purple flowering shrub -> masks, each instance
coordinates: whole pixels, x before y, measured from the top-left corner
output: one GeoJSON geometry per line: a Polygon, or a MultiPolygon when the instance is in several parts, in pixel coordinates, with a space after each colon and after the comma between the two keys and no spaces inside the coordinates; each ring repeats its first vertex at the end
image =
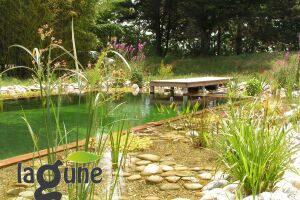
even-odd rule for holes
{"type": "Polygon", "coordinates": [[[113,48],[118,52],[124,56],[128,61],[135,62],[139,62],[144,61],[145,57],[144,49],[145,45],[145,43],[143,43],[139,42],[136,46],[133,46],[132,44],[120,43],[116,42],[118,41],[114,41],[112,44],[112,48],[113,48]]]}

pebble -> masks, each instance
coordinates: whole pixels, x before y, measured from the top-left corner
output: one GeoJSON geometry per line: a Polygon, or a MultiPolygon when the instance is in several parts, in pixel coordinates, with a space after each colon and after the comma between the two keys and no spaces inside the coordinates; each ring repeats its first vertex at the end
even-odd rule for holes
{"type": "Polygon", "coordinates": [[[160,160],[160,156],[159,156],[152,154],[140,154],[142,155],[137,155],[137,158],[144,160],[147,160],[153,162],[158,162],[160,160]]]}
{"type": "Polygon", "coordinates": [[[141,175],[137,174],[133,175],[132,175],[127,178],[127,180],[131,181],[140,180],[142,178],[141,175]]]}
{"type": "Polygon", "coordinates": [[[146,178],[147,183],[148,182],[153,183],[159,183],[163,181],[163,178],[160,176],[156,175],[152,175],[146,178]]]}
{"type": "Polygon", "coordinates": [[[202,185],[198,183],[185,183],[184,186],[186,189],[191,190],[199,190],[204,187],[202,186],[204,185],[202,185]]]}
{"type": "Polygon", "coordinates": [[[174,183],[166,183],[164,184],[163,184],[160,186],[160,190],[166,191],[169,190],[176,190],[180,189],[180,186],[174,183]]]}
{"type": "Polygon", "coordinates": [[[182,177],[174,176],[170,176],[165,178],[168,182],[174,183],[178,182],[181,178],[182,177]]]}

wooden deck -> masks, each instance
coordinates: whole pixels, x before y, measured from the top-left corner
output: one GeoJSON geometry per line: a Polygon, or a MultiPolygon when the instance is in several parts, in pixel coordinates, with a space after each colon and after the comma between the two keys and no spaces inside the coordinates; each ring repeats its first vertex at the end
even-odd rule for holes
{"type": "Polygon", "coordinates": [[[217,85],[221,85],[226,83],[232,78],[224,77],[200,77],[198,78],[191,78],[181,79],[161,80],[155,80],[150,82],[150,86],[169,87],[175,87],[186,88],[197,87],[208,86],[217,85]]]}
{"type": "Polygon", "coordinates": [[[150,94],[154,94],[155,90],[155,87],[170,87],[171,92],[171,96],[174,96],[174,89],[175,87],[180,88],[182,88],[183,92],[184,101],[186,101],[189,94],[190,89],[203,87],[212,86],[216,88],[221,85],[223,85],[229,82],[232,78],[228,77],[199,77],[197,78],[190,78],[180,79],[160,80],[155,80],[150,82],[150,94]]]}

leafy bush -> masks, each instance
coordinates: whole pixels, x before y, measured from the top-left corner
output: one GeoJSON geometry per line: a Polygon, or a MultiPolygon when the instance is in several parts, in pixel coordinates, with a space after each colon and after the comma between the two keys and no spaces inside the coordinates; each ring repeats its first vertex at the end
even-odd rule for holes
{"type": "Polygon", "coordinates": [[[130,79],[132,83],[136,84],[141,87],[143,83],[143,76],[142,72],[136,69],[132,71],[131,77],[130,79]]]}
{"type": "Polygon", "coordinates": [[[269,102],[259,103],[256,102],[248,107],[237,108],[231,105],[227,117],[222,119],[222,133],[219,151],[219,155],[221,160],[228,168],[232,176],[240,181],[242,193],[256,195],[264,191],[271,191],[274,185],[282,176],[285,170],[289,168],[289,163],[291,156],[294,152],[294,148],[289,142],[286,136],[288,132],[283,125],[281,126],[277,124],[280,122],[280,116],[276,108],[271,110],[271,106],[266,106],[269,102]]]}
{"type": "Polygon", "coordinates": [[[159,74],[161,78],[167,78],[173,76],[173,66],[168,64],[164,64],[164,61],[161,61],[161,62],[159,70],[159,74]]]}
{"type": "Polygon", "coordinates": [[[274,77],[277,83],[280,88],[288,88],[294,85],[295,83],[295,69],[294,69],[290,67],[284,67],[279,70],[279,71],[274,73],[274,77]]]}
{"type": "Polygon", "coordinates": [[[246,89],[247,95],[251,96],[255,96],[259,94],[263,91],[263,82],[257,79],[257,78],[253,78],[251,79],[247,82],[246,89]]]}

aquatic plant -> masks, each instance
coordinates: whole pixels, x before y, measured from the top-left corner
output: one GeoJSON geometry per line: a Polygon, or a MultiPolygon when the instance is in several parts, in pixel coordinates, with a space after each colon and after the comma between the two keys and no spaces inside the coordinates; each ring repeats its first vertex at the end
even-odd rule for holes
{"type": "Polygon", "coordinates": [[[241,193],[256,195],[265,191],[271,191],[273,187],[281,178],[285,170],[289,169],[289,164],[291,156],[295,151],[294,146],[290,144],[287,137],[289,130],[285,127],[277,106],[268,102],[262,102],[257,100],[253,103],[244,105],[239,107],[230,103],[228,110],[226,113],[227,117],[222,119],[221,137],[218,150],[220,159],[227,168],[234,179],[240,181],[241,193]]]}

